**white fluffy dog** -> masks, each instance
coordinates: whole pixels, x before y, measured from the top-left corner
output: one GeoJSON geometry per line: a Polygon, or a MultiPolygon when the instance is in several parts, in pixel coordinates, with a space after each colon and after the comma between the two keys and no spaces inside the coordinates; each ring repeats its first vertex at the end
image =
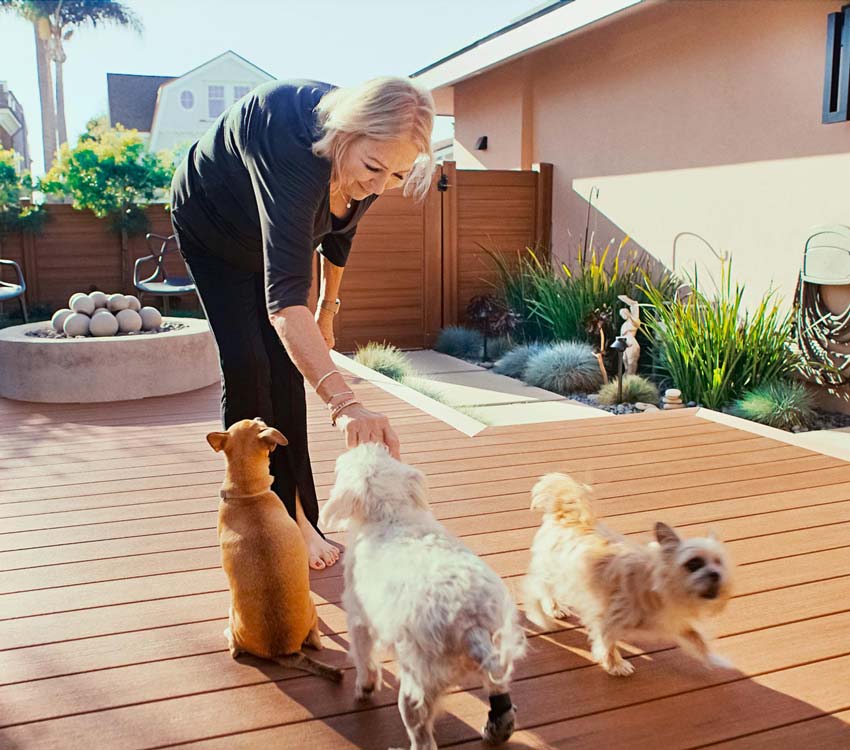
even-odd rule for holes
{"type": "Polygon", "coordinates": [[[621,657],[616,641],[630,635],[639,634],[675,639],[685,650],[709,666],[728,667],[730,663],[710,651],[699,625],[703,619],[723,611],[731,592],[731,567],[723,544],[714,537],[681,539],[667,524],[656,523],[656,541],[645,546],[621,536],[596,520],[588,502],[590,488],[561,473],[545,474],[533,488],[531,508],[544,511],[544,520],[532,544],[532,557],[524,587],[527,615],[535,624],[546,626],[562,612],[573,611],[587,628],[594,658],[610,675],[625,676],[632,674],[635,666],[621,657]]]}
{"type": "Polygon", "coordinates": [[[380,652],[394,653],[399,665],[399,710],[414,750],[436,750],[433,727],[441,694],[471,673],[481,675],[489,693],[491,710],[482,733],[484,740],[493,744],[506,741],[513,732],[515,711],[507,694],[515,660],[525,652],[525,640],[513,599],[500,578],[436,520],[429,508],[423,473],[392,458],[382,446],[366,443],[342,455],[336,462],[336,482],[320,517],[325,527],[348,527],[349,537],[344,558],[345,588],[343,602],[347,613],[351,656],[356,668],[356,698],[362,699],[381,686],[380,652]]]}

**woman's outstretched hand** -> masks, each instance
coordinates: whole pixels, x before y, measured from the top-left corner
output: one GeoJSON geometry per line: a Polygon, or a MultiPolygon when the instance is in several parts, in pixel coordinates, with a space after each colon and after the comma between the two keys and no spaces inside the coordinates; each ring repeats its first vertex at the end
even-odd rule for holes
{"type": "Polygon", "coordinates": [[[400,459],[400,445],[399,440],[387,417],[382,414],[370,410],[359,404],[353,404],[341,411],[336,420],[336,426],[345,433],[347,450],[364,443],[375,442],[384,444],[394,458],[400,459]]]}

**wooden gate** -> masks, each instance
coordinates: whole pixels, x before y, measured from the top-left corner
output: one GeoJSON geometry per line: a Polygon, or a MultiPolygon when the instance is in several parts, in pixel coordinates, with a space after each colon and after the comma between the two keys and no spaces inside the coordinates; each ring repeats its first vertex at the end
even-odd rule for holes
{"type": "Polygon", "coordinates": [[[344,352],[371,341],[384,341],[406,348],[430,347],[442,326],[463,323],[466,305],[472,296],[492,291],[493,269],[484,248],[512,256],[525,247],[549,248],[551,233],[552,166],[543,163],[534,171],[490,170],[458,170],[451,161],[436,169],[433,188],[421,205],[402,196],[398,190],[386,194],[372,206],[360,223],[346,269],[341,292],[343,303],[337,321],[337,348],[344,352]]]}

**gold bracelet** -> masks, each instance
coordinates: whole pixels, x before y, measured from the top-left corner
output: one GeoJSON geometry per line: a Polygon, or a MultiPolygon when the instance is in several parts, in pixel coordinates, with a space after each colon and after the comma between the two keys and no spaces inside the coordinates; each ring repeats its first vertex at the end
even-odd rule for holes
{"type": "Polygon", "coordinates": [[[334,408],[331,412],[331,423],[333,427],[336,427],[336,421],[338,417],[342,411],[350,406],[357,404],[361,404],[360,400],[354,399],[349,399],[340,404],[334,408]]]}
{"type": "Polygon", "coordinates": [[[317,382],[314,388],[315,391],[318,391],[319,388],[324,381],[324,380],[334,374],[342,374],[336,369],[332,369],[320,378],[317,382]]]}
{"type": "Polygon", "coordinates": [[[330,312],[335,315],[338,313],[341,303],[338,298],[332,303],[328,303],[323,300],[320,304],[320,309],[330,312]],[[330,306],[326,305],[330,304],[330,306]]]}
{"type": "Polygon", "coordinates": [[[334,409],[333,400],[340,396],[347,395],[353,397],[355,396],[354,392],[350,390],[346,390],[334,394],[330,396],[326,404],[329,410],[334,409]]]}

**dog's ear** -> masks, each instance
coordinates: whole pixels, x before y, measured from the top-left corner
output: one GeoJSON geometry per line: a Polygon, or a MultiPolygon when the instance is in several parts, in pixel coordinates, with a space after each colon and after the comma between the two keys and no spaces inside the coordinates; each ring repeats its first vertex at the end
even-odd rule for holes
{"type": "Polygon", "coordinates": [[[341,485],[338,481],[332,489],[328,499],[322,508],[319,515],[319,525],[326,529],[346,530],[350,520],[357,512],[358,505],[362,503],[359,492],[350,484],[341,485]]]}
{"type": "Polygon", "coordinates": [[[682,541],[677,533],[669,526],[662,522],[655,523],[655,536],[663,551],[670,551],[676,549],[682,541]]]}
{"type": "Polygon", "coordinates": [[[230,435],[226,432],[211,432],[205,438],[214,451],[219,452],[224,449],[224,448],[230,435]]]}
{"type": "Polygon", "coordinates": [[[707,534],[707,538],[713,541],[719,542],[721,541],[719,536],[714,529],[709,529],[708,533],[707,534]]]}
{"type": "Polygon", "coordinates": [[[284,435],[276,429],[271,427],[267,427],[261,431],[258,436],[261,440],[269,445],[270,451],[275,449],[276,445],[284,446],[288,445],[288,441],[284,435]]]}
{"type": "Polygon", "coordinates": [[[407,467],[408,470],[405,475],[405,483],[407,491],[407,496],[410,497],[414,505],[420,509],[428,511],[430,507],[428,500],[427,486],[424,474],[414,467],[407,467]]]}

